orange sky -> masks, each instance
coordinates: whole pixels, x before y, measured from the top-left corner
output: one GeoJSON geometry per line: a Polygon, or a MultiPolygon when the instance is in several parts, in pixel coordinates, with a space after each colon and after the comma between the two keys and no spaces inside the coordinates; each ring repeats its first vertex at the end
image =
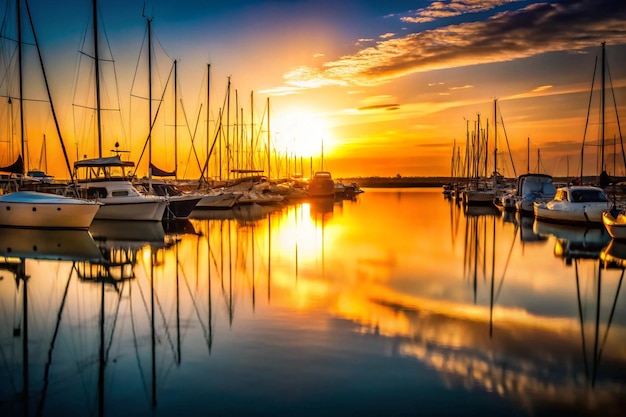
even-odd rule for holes
{"type": "MultiPolygon", "coordinates": [[[[599,142],[599,92],[591,95],[592,109],[586,135],[585,126],[596,57],[604,40],[614,95],[606,95],[607,170],[624,174],[624,162],[619,147],[614,170],[612,137],[619,138],[613,103],[617,103],[621,116],[626,108],[626,9],[619,0],[538,2],[501,0],[439,1],[343,2],[340,6],[330,1],[291,3],[238,0],[219,7],[192,0],[147,2],[133,1],[100,2],[100,18],[109,42],[108,50],[101,46],[101,59],[113,58],[116,66],[101,62],[105,92],[102,107],[117,110],[103,112],[103,156],[110,156],[116,140],[137,163],[148,132],[146,72],[144,14],[153,19],[153,115],[156,111],[173,59],[178,61],[178,116],[174,122],[173,91],[168,88],[153,131],[153,161],[163,169],[174,169],[174,131],[178,141],[177,161],[180,174],[193,179],[199,174],[195,155],[190,152],[192,138],[201,165],[206,156],[206,109],[210,108],[209,137],[212,142],[220,109],[226,108],[226,85],[231,79],[230,112],[224,110],[223,125],[228,117],[231,160],[225,167],[267,168],[268,110],[272,148],[272,176],[319,169],[323,141],[325,167],[336,176],[449,175],[453,142],[465,150],[466,120],[488,120],[493,139],[493,100],[497,98],[510,149],[510,158],[503,129],[498,132],[501,172],[508,176],[536,170],[539,150],[539,170],[554,175],[578,174],[583,138],[589,144],[599,142]],[[207,63],[211,64],[210,101],[207,105],[207,63]],[[287,163],[284,155],[297,156],[299,161],[287,163]],[[531,160],[527,158],[529,137],[531,160]]],[[[96,157],[93,113],[79,106],[94,107],[85,86],[92,84],[90,1],[59,0],[52,10],[44,0],[31,0],[30,5],[66,147],[72,162],[79,156],[96,157]]],[[[42,135],[46,133],[48,170],[58,177],[66,176],[52,118],[41,103],[28,102],[25,111],[30,168],[40,165],[42,135]]],[[[13,123],[5,100],[0,111],[2,134],[0,165],[11,163],[19,150],[19,129],[13,104],[13,123]]],[[[586,173],[597,173],[597,147],[585,147],[586,173]]],[[[38,71],[32,50],[26,54],[28,74],[38,71]]],[[[9,90],[5,75],[1,94],[16,97],[15,82],[9,90]]],[[[27,92],[31,97],[46,98],[34,89],[39,83],[30,83],[27,92]]],[[[145,176],[147,152],[136,173],[145,176]]],[[[10,59],[10,49],[3,48],[3,67],[10,59]]],[[[210,162],[211,175],[218,175],[217,162],[210,162]]],[[[600,84],[598,67],[595,86],[600,84]]]]}

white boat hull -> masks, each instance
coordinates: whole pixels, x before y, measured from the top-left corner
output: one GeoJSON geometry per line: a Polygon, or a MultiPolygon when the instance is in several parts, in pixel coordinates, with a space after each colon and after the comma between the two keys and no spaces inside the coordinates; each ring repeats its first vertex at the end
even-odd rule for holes
{"type": "Polygon", "coordinates": [[[206,195],[196,204],[195,209],[228,209],[233,207],[237,202],[241,194],[227,193],[219,193],[212,195],[206,195]]]}
{"type": "Polygon", "coordinates": [[[609,211],[605,211],[602,215],[602,220],[605,227],[610,236],[614,239],[621,240],[626,240],[626,216],[622,213],[618,214],[615,218],[609,211]]]}
{"type": "Polygon", "coordinates": [[[145,221],[162,221],[167,204],[165,200],[159,197],[152,198],[145,196],[140,197],[132,197],[108,198],[100,200],[103,204],[94,218],[98,220],[122,220],[145,221]]]}
{"type": "Polygon", "coordinates": [[[34,192],[18,192],[3,196],[0,200],[0,226],[32,228],[71,229],[88,229],[92,221],[99,211],[100,205],[90,201],[34,192]]]}
{"type": "Polygon", "coordinates": [[[534,203],[534,211],[535,217],[540,220],[564,223],[602,223],[602,213],[608,209],[609,202],[566,203],[552,201],[547,203],[534,203]]]}

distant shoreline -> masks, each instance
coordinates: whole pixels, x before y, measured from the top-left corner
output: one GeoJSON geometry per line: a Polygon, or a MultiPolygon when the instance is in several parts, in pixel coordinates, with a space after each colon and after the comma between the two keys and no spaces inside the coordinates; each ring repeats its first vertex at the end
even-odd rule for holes
{"type": "MultiPolygon", "coordinates": [[[[356,183],[359,187],[372,188],[416,188],[439,187],[451,182],[451,177],[354,177],[352,178],[341,178],[341,182],[356,183]]],[[[554,177],[554,183],[566,183],[574,178],[558,177],[554,177]]],[[[590,182],[598,178],[596,177],[589,177],[590,182]]],[[[515,182],[515,179],[508,179],[507,181],[515,182]]]]}

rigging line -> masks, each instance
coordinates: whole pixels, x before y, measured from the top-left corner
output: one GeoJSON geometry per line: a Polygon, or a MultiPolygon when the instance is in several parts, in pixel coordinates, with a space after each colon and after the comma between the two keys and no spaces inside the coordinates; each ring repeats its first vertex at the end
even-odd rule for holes
{"type": "Polygon", "coordinates": [[[64,292],[63,294],[62,301],[57,314],[57,320],[50,345],[48,350],[47,359],[44,370],[44,375],[43,377],[44,383],[37,409],[37,415],[39,416],[43,415],[43,409],[49,384],[49,373],[52,362],[52,356],[60,325],[70,284],[74,271],[78,272],[76,268],[76,262],[73,262],[64,292]]]}
{"type": "Polygon", "coordinates": [[[154,295],[163,324],[164,332],[172,350],[173,355],[175,360],[177,356],[176,353],[176,349],[169,331],[169,327],[167,325],[167,320],[166,320],[162,305],[159,298],[157,294],[155,293],[154,295]]]}
{"type": "Polygon", "coordinates": [[[199,123],[198,122],[201,112],[202,108],[202,104],[200,104],[200,108],[198,112],[196,123],[196,127],[193,133],[191,131],[186,111],[181,98],[181,107],[183,114],[183,118],[184,118],[188,133],[190,137],[191,147],[188,157],[187,162],[187,166],[191,157],[192,152],[196,159],[199,169],[201,169],[201,164],[195,146],[196,130],[199,123]]]}
{"type": "Polygon", "coordinates": [[[147,100],[147,98],[145,97],[137,96],[133,94],[132,95],[132,91],[134,87],[137,80],[137,76],[139,72],[139,66],[141,59],[141,53],[144,49],[145,42],[147,37],[147,25],[144,32],[144,37],[142,38],[142,42],[140,48],[140,52],[138,56],[136,65],[132,81],[131,80],[131,97],[136,97],[141,98],[147,100]]]}
{"type": "Polygon", "coordinates": [[[517,223],[515,226],[515,230],[512,244],[511,244],[502,274],[498,288],[496,294],[495,299],[497,302],[502,287],[505,276],[505,274],[508,268],[514,246],[515,246],[517,234],[519,230],[519,226],[517,223]]]}
{"type": "Polygon", "coordinates": [[[581,168],[580,176],[581,184],[583,179],[584,159],[584,152],[585,142],[588,125],[590,112],[591,108],[593,93],[594,86],[597,67],[598,58],[596,54],[593,73],[588,106],[586,120],[583,136],[581,151],[581,164],[580,168],[581,168]]]}
{"type": "MultiPolygon", "coordinates": [[[[229,94],[224,95],[224,102],[219,114],[219,123],[215,133],[213,142],[209,151],[208,150],[207,158],[203,167],[201,171],[199,181],[201,181],[204,177],[205,171],[208,171],[209,160],[214,148],[217,141],[221,134],[222,124],[223,110],[226,106],[227,101],[229,94]]],[[[230,77],[229,79],[229,87],[230,85],[230,77]]]]}
{"type": "MultiPolygon", "coordinates": [[[[150,128],[142,150],[137,163],[133,172],[133,176],[135,176],[140,163],[143,156],[150,140],[152,136],[152,131],[158,117],[159,112],[161,108],[161,104],[163,103],[163,97],[166,93],[165,88],[162,93],[161,99],[158,106],[153,120],[152,120],[150,128]]],[[[168,83],[173,71],[175,65],[172,65],[170,73],[168,77],[168,83]]]]}
{"type": "Polygon", "coordinates": [[[578,306],[579,313],[579,317],[581,329],[581,333],[583,356],[585,375],[588,380],[589,377],[588,362],[587,358],[587,354],[586,341],[584,329],[584,321],[581,302],[580,291],[579,277],[578,264],[578,260],[575,258],[574,262],[576,277],[576,286],[578,306]]]}
{"type": "Polygon", "coordinates": [[[117,306],[116,307],[115,313],[113,317],[113,325],[111,329],[110,337],[109,342],[105,351],[105,362],[109,363],[108,362],[109,356],[109,352],[113,342],[113,337],[116,327],[120,309],[121,301],[123,290],[123,288],[125,281],[121,282],[122,289],[118,290],[117,306]]]}
{"type": "Polygon", "coordinates": [[[611,310],[605,331],[602,343],[599,350],[597,358],[596,359],[598,363],[601,356],[608,336],[608,332],[612,322],[614,315],[622,283],[624,276],[626,270],[622,269],[622,271],[618,285],[616,291],[616,296],[615,296],[611,310]]]}
{"type": "Polygon", "coordinates": [[[133,337],[133,343],[135,350],[135,354],[141,378],[140,379],[149,405],[151,402],[150,396],[144,370],[141,362],[141,358],[139,354],[139,350],[135,325],[134,312],[132,300],[132,284],[129,288],[129,298],[131,298],[130,306],[131,316],[131,326],[133,337]]]}
{"type": "MultiPolygon", "coordinates": [[[[618,109],[616,101],[615,94],[613,87],[612,79],[610,69],[607,61],[606,67],[608,74],[609,82],[611,90],[616,117],[618,131],[620,138],[620,145],[625,167],[626,169],[626,153],[624,147],[620,123],[619,118],[618,109]]],[[[614,175],[618,175],[615,172],[614,175]]]]}
{"type": "Polygon", "coordinates": [[[54,107],[47,77],[43,62],[43,59],[39,47],[38,39],[35,31],[29,4],[28,2],[25,2],[28,17],[34,41],[37,46],[36,48],[47,94],[50,105],[50,109],[53,117],[56,130],[64,156],[67,168],[70,175],[71,181],[76,186],[74,175],[71,166],[63,139],[58,121],[56,116],[56,112],[54,107]]]}
{"type": "MultiPolygon", "coordinates": [[[[85,56],[90,59],[95,60],[95,57],[88,53],[83,51],[78,51],[79,54],[85,56]]],[[[112,59],[99,58],[99,61],[110,62],[116,62],[111,58],[112,59]]]]}

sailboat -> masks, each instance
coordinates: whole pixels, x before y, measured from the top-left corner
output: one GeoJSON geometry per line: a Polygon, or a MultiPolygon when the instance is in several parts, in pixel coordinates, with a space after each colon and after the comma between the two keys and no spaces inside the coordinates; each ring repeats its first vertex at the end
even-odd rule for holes
{"type": "Polygon", "coordinates": [[[102,220],[119,220],[162,221],[167,203],[164,197],[142,195],[133,185],[126,170],[135,166],[132,161],[122,161],[120,157],[119,143],[116,142],[115,151],[116,155],[111,157],[102,157],[102,127],[100,97],[100,65],[98,31],[97,0],[93,0],[93,18],[94,60],[95,74],[96,124],[99,158],[83,159],[75,162],[74,167],[78,182],[77,187],[79,192],[85,197],[103,204],[95,218],[102,220]]]}
{"type": "MultiPolygon", "coordinates": [[[[20,185],[16,180],[14,184],[16,188],[15,192],[0,196],[0,225],[5,226],[47,228],[68,228],[87,229],[99,210],[99,204],[92,201],[34,191],[18,191],[20,185]]],[[[9,166],[0,169],[24,175],[24,165],[22,157],[25,150],[24,143],[25,139],[24,100],[22,96],[25,69],[22,60],[22,51],[23,47],[21,14],[22,10],[22,1],[16,1],[18,34],[17,39],[18,59],[18,75],[19,93],[17,98],[19,102],[19,119],[22,154],[18,156],[17,161],[9,166]]],[[[61,143],[69,172],[69,164],[53,105],[41,54],[38,54],[40,61],[41,70],[46,86],[50,107],[61,143]]],[[[25,4],[36,49],[40,49],[27,2],[25,4]]]]}
{"type": "MultiPolygon", "coordinates": [[[[496,195],[495,187],[486,179],[486,175],[488,162],[487,141],[485,132],[481,127],[480,114],[477,114],[476,129],[473,136],[471,151],[467,156],[471,155],[471,160],[468,166],[469,177],[473,178],[467,185],[462,194],[462,201],[465,206],[483,205],[492,206],[496,195]]],[[[469,130],[466,136],[469,144],[469,130]]],[[[494,181],[497,176],[494,168],[494,181]]]]}
{"type": "Polygon", "coordinates": [[[159,168],[153,163],[152,156],[153,154],[152,149],[153,129],[157,116],[153,116],[152,103],[153,99],[152,94],[152,18],[145,16],[147,24],[147,44],[148,66],[148,102],[149,128],[147,140],[148,150],[148,181],[141,182],[137,185],[143,187],[147,195],[155,195],[164,197],[167,201],[167,209],[165,212],[165,216],[168,220],[188,218],[197,203],[201,200],[201,196],[185,194],[179,191],[175,185],[161,180],[155,182],[152,176],[169,177],[177,177],[177,149],[178,145],[177,141],[178,97],[178,91],[177,60],[174,60],[173,65],[174,80],[173,84],[174,88],[174,154],[175,166],[174,170],[170,172],[159,168]]]}
{"type": "MultiPolygon", "coordinates": [[[[602,81],[601,90],[601,108],[600,112],[601,120],[600,126],[601,130],[601,162],[600,187],[584,185],[570,185],[558,188],[554,199],[548,202],[534,202],[534,208],[535,217],[550,221],[573,223],[592,223],[615,222],[618,218],[608,212],[610,205],[609,200],[602,187],[607,185],[608,175],[605,170],[604,153],[605,80],[606,66],[606,57],[605,44],[603,41],[602,45],[601,68],[602,81]]],[[[580,183],[583,178],[582,172],[584,152],[581,152],[581,170],[580,183]]]]}

